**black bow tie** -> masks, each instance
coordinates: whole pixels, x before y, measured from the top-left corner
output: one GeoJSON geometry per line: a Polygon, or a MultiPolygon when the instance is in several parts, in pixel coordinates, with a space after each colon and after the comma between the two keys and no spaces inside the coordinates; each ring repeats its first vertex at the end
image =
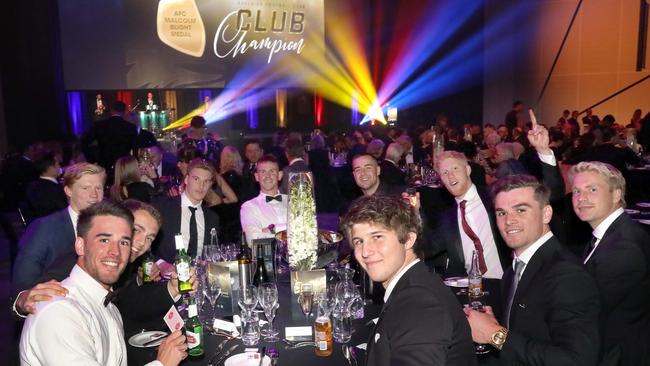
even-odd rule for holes
{"type": "Polygon", "coordinates": [[[104,300],[104,304],[105,308],[109,303],[114,302],[116,301],[119,294],[119,290],[108,290],[108,292],[104,300]]]}
{"type": "Polygon", "coordinates": [[[282,202],[282,196],[280,195],[276,195],[278,196],[266,196],[266,201],[267,203],[272,201],[275,200],[279,202],[282,202]]]}

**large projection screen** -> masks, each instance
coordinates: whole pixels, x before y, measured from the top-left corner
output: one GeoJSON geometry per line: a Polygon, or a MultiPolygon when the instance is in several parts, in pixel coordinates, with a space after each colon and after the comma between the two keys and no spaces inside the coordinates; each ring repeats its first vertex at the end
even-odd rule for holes
{"type": "Polygon", "coordinates": [[[287,57],[303,57],[307,48],[324,41],[324,0],[108,0],[98,1],[76,0],[58,0],[59,10],[65,90],[183,89],[188,88],[224,88],[241,69],[270,64],[287,57]]]}

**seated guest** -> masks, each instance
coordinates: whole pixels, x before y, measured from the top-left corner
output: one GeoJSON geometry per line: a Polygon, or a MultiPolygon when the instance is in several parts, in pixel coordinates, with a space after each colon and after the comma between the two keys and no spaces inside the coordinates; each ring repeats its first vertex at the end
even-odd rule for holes
{"type": "Polygon", "coordinates": [[[357,186],[358,186],[364,196],[372,195],[376,193],[399,195],[404,189],[403,184],[399,185],[386,183],[380,181],[380,177],[381,169],[376,159],[368,154],[361,154],[352,158],[352,173],[357,186]]]}
{"type": "Polygon", "coordinates": [[[223,148],[220,157],[220,174],[234,191],[238,198],[241,194],[242,182],[243,160],[238,150],[234,146],[228,145],[223,148]]]}
{"type": "Polygon", "coordinates": [[[219,231],[219,218],[212,210],[208,210],[204,203],[204,199],[212,186],[216,172],[213,166],[208,162],[197,158],[188,165],[188,173],[184,180],[185,189],[178,197],[162,198],[154,202],[154,206],[161,212],[165,225],[160,232],[157,241],[157,245],[154,245],[154,253],[168,263],[173,263],[176,253],[175,241],[174,236],[180,233],[189,255],[193,257],[202,252],[204,241],[210,239],[210,230],[214,228],[219,231]]]}
{"type": "Polygon", "coordinates": [[[626,177],[628,171],[627,165],[638,165],[642,163],[642,159],[635,154],[629,147],[620,145],[616,130],[612,128],[602,128],[602,144],[591,147],[578,156],[574,156],[568,163],[573,164],[584,161],[600,161],[612,165],[626,177]]]}
{"type": "Polygon", "coordinates": [[[314,188],[315,200],[317,212],[336,212],[342,200],[338,180],[336,174],[333,174],[330,164],[329,157],[324,135],[319,131],[312,134],[310,142],[310,150],[307,152],[310,170],[312,171],[314,182],[314,188]]]}
{"type": "Polygon", "coordinates": [[[288,185],[288,181],[290,177],[290,173],[309,172],[310,170],[306,161],[304,160],[305,156],[305,148],[300,138],[294,136],[287,139],[285,149],[285,153],[288,163],[289,164],[282,169],[283,174],[281,178],[282,180],[280,187],[280,192],[287,195],[288,185]]]}
{"type": "Polygon", "coordinates": [[[69,202],[69,207],[39,219],[31,223],[21,238],[19,244],[19,250],[13,270],[13,286],[15,292],[31,287],[39,278],[43,272],[56,258],[65,253],[70,253],[74,251],[73,243],[74,243],[77,220],[80,211],[103,199],[104,185],[106,178],[105,170],[99,166],[87,163],[78,163],[67,168],[64,177],[64,190],[69,202]]]}
{"type": "Polygon", "coordinates": [[[522,163],[518,161],[514,154],[513,147],[514,149],[513,143],[502,142],[495,146],[495,152],[493,160],[497,165],[495,172],[495,178],[498,179],[508,175],[521,174],[526,174],[527,172],[522,163]]]}
{"type": "Polygon", "coordinates": [[[380,177],[380,181],[389,185],[404,185],[406,181],[406,174],[399,168],[398,164],[401,159],[403,152],[401,145],[397,143],[391,143],[386,150],[385,158],[380,165],[381,174],[380,177]]]}
{"type": "Polygon", "coordinates": [[[611,165],[599,162],[582,162],[572,167],[569,176],[572,187],[572,202],[576,215],[593,228],[593,237],[584,253],[583,260],[586,271],[592,275],[600,292],[601,307],[600,324],[602,365],[640,365],[650,360],[650,313],[647,308],[650,300],[650,252],[650,235],[624,212],[625,200],[625,181],[621,173],[611,165]]]}
{"type": "Polygon", "coordinates": [[[147,174],[143,174],[143,169],[152,169],[148,164],[141,166],[133,156],[128,155],[118,159],[115,163],[115,171],[114,182],[110,189],[110,196],[114,201],[119,202],[129,198],[136,199],[143,202],[150,202],[153,192],[153,182],[147,174]]]}
{"type": "Polygon", "coordinates": [[[380,160],[381,160],[384,154],[384,147],[385,145],[383,141],[379,139],[373,139],[367,144],[366,149],[366,153],[369,154],[379,161],[380,160]]]}
{"type": "Polygon", "coordinates": [[[27,185],[25,198],[31,218],[34,219],[48,215],[67,207],[67,199],[62,186],[58,183],[57,179],[62,173],[62,169],[58,158],[51,152],[36,160],[34,164],[39,173],[39,179],[32,181],[27,185]]]}
{"type": "Polygon", "coordinates": [[[246,236],[247,240],[250,244],[252,240],[260,238],[272,238],[276,232],[286,230],[287,220],[287,195],[280,194],[279,189],[279,182],[283,176],[283,172],[279,170],[279,166],[277,160],[274,156],[269,154],[259,159],[256,165],[255,179],[260,183],[260,194],[256,197],[243,203],[241,207],[240,214],[241,227],[246,236]]]}
{"type": "MultiPolygon", "coordinates": [[[[67,295],[36,304],[36,313],[28,316],[21,336],[20,347],[20,357],[23,364],[43,364],[126,365],[127,358],[120,313],[114,304],[106,301],[111,292],[111,287],[119,278],[127,263],[131,250],[131,239],[133,231],[133,215],[126,208],[110,202],[102,202],[85,210],[80,214],[78,231],[79,235],[73,243],[78,259],[69,276],[61,284],[67,289],[67,295]]],[[[176,331],[163,342],[158,351],[158,359],[149,365],[177,365],[187,356],[185,338],[180,331],[176,331]]]]}
{"type": "Polygon", "coordinates": [[[342,227],[354,250],[355,257],[372,281],[381,283],[385,290],[383,309],[367,341],[366,365],[476,365],[476,359],[468,325],[461,306],[452,293],[435,273],[429,271],[420,259],[421,251],[419,240],[421,225],[419,217],[410,205],[399,198],[379,195],[359,197],[351,206],[342,220],[342,227]]]}
{"type": "Polygon", "coordinates": [[[263,155],[264,151],[259,140],[253,139],[245,142],[244,149],[245,162],[242,171],[242,185],[239,198],[242,203],[258,195],[260,190],[259,184],[255,178],[256,165],[258,161],[263,155]]]}
{"type": "Polygon", "coordinates": [[[481,344],[491,344],[500,351],[497,356],[502,365],[596,365],[599,348],[598,319],[599,306],[598,291],[592,278],[554,236],[549,227],[553,211],[549,203],[550,191],[535,178],[527,175],[513,175],[497,181],[493,187],[495,209],[499,231],[505,242],[514,252],[514,259],[503,277],[505,311],[498,320],[491,307],[485,306],[485,313],[466,308],[474,342],[481,344]]]}

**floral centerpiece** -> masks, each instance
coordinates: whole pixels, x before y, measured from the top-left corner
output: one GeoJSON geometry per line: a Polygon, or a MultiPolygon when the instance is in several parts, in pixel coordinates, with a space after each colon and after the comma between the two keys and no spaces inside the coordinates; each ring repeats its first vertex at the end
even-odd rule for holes
{"type": "Polygon", "coordinates": [[[316,209],[314,195],[313,179],[310,172],[298,172],[296,173],[289,173],[288,188],[288,214],[287,223],[288,261],[292,271],[308,271],[313,269],[317,258],[318,240],[318,231],[316,217],[316,209]]]}

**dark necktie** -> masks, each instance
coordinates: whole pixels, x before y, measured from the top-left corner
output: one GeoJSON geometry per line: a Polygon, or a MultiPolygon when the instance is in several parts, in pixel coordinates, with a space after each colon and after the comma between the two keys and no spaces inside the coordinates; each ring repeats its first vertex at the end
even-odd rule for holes
{"type": "Polygon", "coordinates": [[[196,207],[191,207],[189,207],[191,214],[189,228],[190,234],[189,232],[188,255],[193,258],[197,253],[198,233],[196,218],[195,214],[197,209],[196,207]]]}
{"type": "Polygon", "coordinates": [[[282,196],[280,195],[276,195],[278,196],[266,196],[266,201],[267,203],[272,201],[275,200],[279,202],[282,202],[282,196]]]}
{"type": "Polygon", "coordinates": [[[119,289],[115,289],[113,290],[108,290],[108,292],[106,296],[105,295],[104,303],[103,303],[106,308],[110,302],[115,302],[119,294],[119,289]]]}
{"type": "Polygon", "coordinates": [[[524,262],[518,259],[515,259],[515,268],[514,272],[511,286],[508,295],[505,317],[506,327],[509,328],[510,314],[514,298],[522,272],[525,266],[524,262]]]}
{"type": "Polygon", "coordinates": [[[483,252],[483,248],[480,240],[471,228],[468,223],[466,219],[466,206],[467,200],[461,201],[459,206],[461,211],[461,222],[463,230],[467,236],[471,239],[474,244],[475,249],[478,255],[479,261],[479,268],[482,275],[487,271],[487,267],[484,256],[483,252]]]}
{"type": "Polygon", "coordinates": [[[592,235],[592,238],[588,244],[585,250],[585,252],[582,259],[583,261],[584,262],[593,250],[595,247],[595,245],[598,240],[598,238],[592,235]]]}
{"type": "Polygon", "coordinates": [[[252,163],[250,166],[250,175],[254,175],[256,168],[256,163],[252,163]]]}

